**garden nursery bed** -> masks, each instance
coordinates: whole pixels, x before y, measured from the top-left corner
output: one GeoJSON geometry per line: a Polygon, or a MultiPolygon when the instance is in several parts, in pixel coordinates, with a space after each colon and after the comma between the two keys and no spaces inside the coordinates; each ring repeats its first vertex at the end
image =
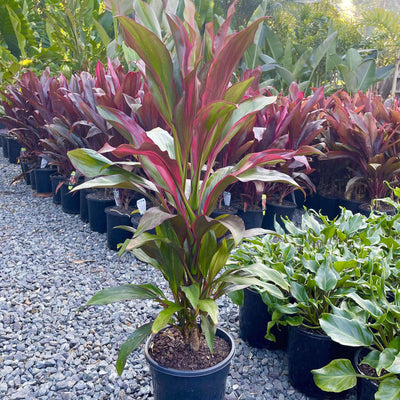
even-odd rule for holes
{"type": "MultiPolygon", "coordinates": [[[[20,173],[20,166],[11,164],[0,154],[0,343],[0,397],[7,400],[26,399],[66,399],[93,400],[101,399],[136,400],[153,399],[150,374],[141,348],[133,352],[121,377],[116,373],[115,364],[119,348],[129,334],[138,326],[150,320],[158,311],[150,301],[134,301],[77,310],[100,289],[126,283],[140,283],[159,280],[154,269],[136,260],[132,254],[125,254],[120,261],[117,254],[107,248],[105,234],[93,232],[78,216],[63,213],[60,205],[53,204],[51,197],[38,197],[22,180],[11,185],[12,179],[20,173]]],[[[304,400],[309,398],[294,390],[288,381],[286,352],[279,350],[272,351],[250,347],[238,337],[238,308],[225,296],[220,302],[220,326],[231,333],[235,341],[236,349],[227,383],[226,400],[304,400]]],[[[340,398],[351,400],[355,398],[353,392],[340,398]]]]}

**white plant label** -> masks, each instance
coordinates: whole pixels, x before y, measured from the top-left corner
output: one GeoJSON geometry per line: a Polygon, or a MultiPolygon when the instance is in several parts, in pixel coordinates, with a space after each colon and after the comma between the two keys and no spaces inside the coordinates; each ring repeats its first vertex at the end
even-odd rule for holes
{"type": "Polygon", "coordinates": [[[42,157],[41,162],[40,168],[45,168],[47,165],[47,160],[43,158],[42,157]]]}
{"type": "Polygon", "coordinates": [[[121,207],[120,195],[118,190],[117,189],[113,189],[113,191],[115,203],[117,207],[121,207]]]}
{"type": "Polygon", "coordinates": [[[146,211],[146,202],[145,198],[142,198],[137,201],[137,207],[139,211],[139,212],[142,216],[146,211]]]}
{"type": "Polygon", "coordinates": [[[231,203],[231,193],[226,191],[223,192],[223,197],[225,206],[229,207],[231,203]]]}

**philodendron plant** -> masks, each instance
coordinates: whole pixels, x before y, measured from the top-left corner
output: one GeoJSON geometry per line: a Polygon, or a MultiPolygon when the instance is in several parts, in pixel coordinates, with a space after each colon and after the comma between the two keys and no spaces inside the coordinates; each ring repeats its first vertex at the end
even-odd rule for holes
{"type": "Polygon", "coordinates": [[[235,164],[218,168],[216,160],[219,153],[244,127],[253,125],[255,114],[276,99],[260,96],[245,98],[244,94],[251,83],[251,79],[232,84],[231,80],[235,68],[263,20],[258,20],[242,31],[228,35],[228,29],[235,7],[230,8],[227,18],[215,35],[212,23],[206,26],[204,41],[200,36],[195,16],[196,11],[193,2],[186,1],[183,22],[174,14],[166,14],[174,43],[172,50],[163,43],[159,36],[160,28],[154,20],[149,27],[125,17],[117,17],[124,31],[126,44],[133,48],[141,59],[139,63],[157,107],[170,131],[158,128],[147,132],[121,111],[105,107],[100,108],[101,114],[128,139],[129,144],[114,148],[107,146],[100,154],[88,149],[73,150],[68,154],[76,168],[86,175],[95,178],[79,187],[117,187],[133,189],[148,197],[154,204],[143,216],[132,239],[125,242],[120,252],[131,251],[139,259],[159,270],[169,285],[170,295],[165,294],[156,284],[131,284],[102,290],[91,298],[86,305],[103,304],[132,299],[152,299],[163,307],[155,320],[138,328],[121,348],[117,363],[118,373],[122,372],[128,355],[149,335],[157,332],[168,325],[174,325],[180,330],[192,350],[198,351],[201,332],[212,352],[219,309],[214,301],[226,293],[251,285],[264,285],[256,276],[263,275],[267,281],[267,276],[257,264],[244,269],[224,269],[229,253],[245,235],[243,221],[236,216],[225,215],[212,220],[210,215],[223,191],[235,181],[259,180],[264,181],[278,180],[297,185],[289,176],[260,167],[285,161],[285,154],[269,151],[246,155],[235,164]],[[125,157],[122,162],[113,162],[104,156],[107,151],[118,157],[125,157]],[[140,166],[144,173],[140,176],[133,172],[135,166],[140,166]],[[155,227],[156,234],[147,233],[155,227]]]}
{"type": "Polygon", "coordinates": [[[349,359],[338,359],[334,360],[324,367],[313,371],[315,383],[322,389],[326,391],[341,392],[355,386],[358,378],[370,379],[379,382],[379,388],[375,396],[376,400],[398,399],[400,394],[400,293],[397,289],[393,299],[387,298],[384,277],[380,277],[370,286],[376,285],[369,297],[362,297],[354,293],[338,308],[333,308],[333,314],[323,314],[320,321],[323,329],[334,341],[349,346],[365,346],[367,350],[364,359],[355,361],[369,366],[369,371],[373,370],[373,375],[357,373],[349,359]]]}
{"type": "Polygon", "coordinates": [[[276,324],[298,326],[322,333],[320,319],[323,314],[331,312],[332,308],[339,305],[345,296],[355,292],[355,286],[362,283],[359,280],[361,266],[369,260],[370,252],[366,242],[370,243],[371,238],[360,239],[367,228],[366,218],[360,214],[354,215],[348,211],[344,210],[339,218],[333,221],[328,220],[326,216],[310,212],[304,214],[301,224],[297,226],[289,220],[284,220],[284,229],[277,223],[275,223],[276,232],[267,234],[263,239],[257,238],[250,238],[235,252],[231,258],[233,265],[237,264],[242,267],[256,263],[264,266],[267,270],[271,268],[279,273],[286,283],[287,289],[280,283],[278,288],[284,297],[278,296],[271,290],[265,293],[258,289],[272,316],[266,335],[266,339],[275,340],[270,329],[276,324]]]}
{"type": "MultiPolygon", "coordinates": [[[[346,295],[340,307],[333,307],[332,314],[323,314],[320,319],[321,326],[325,333],[338,343],[349,346],[357,347],[362,346],[366,348],[365,357],[361,360],[354,360],[369,366],[369,370],[374,372],[373,375],[357,373],[349,360],[341,359],[334,360],[325,367],[313,371],[316,384],[322,389],[327,391],[340,392],[355,386],[358,378],[363,378],[377,381],[379,388],[375,396],[376,400],[397,399],[400,395],[400,293],[398,287],[398,279],[400,268],[398,261],[398,253],[400,245],[400,238],[398,231],[400,220],[400,207],[398,203],[390,199],[383,199],[398,211],[392,217],[384,214],[371,214],[367,221],[368,227],[363,239],[370,241],[368,261],[360,271],[357,288],[357,292],[346,295]]],[[[398,187],[394,192],[397,197],[400,193],[398,187]]]]}

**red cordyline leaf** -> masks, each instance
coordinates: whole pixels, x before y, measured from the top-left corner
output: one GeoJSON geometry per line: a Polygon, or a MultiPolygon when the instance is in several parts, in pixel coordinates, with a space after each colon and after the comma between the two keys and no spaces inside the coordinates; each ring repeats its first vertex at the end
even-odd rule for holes
{"type": "Polygon", "coordinates": [[[190,71],[190,64],[189,59],[191,51],[195,43],[191,43],[188,33],[182,21],[177,15],[173,15],[169,14],[167,16],[169,24],[176,46],[175,46],[178,58],[180,65],[180,69],[185,77],[190,71]]]}
{"type": "Polygon", "coordinates": [[[127,115],[122,111],[106,107],[99,107],[98,109],[101,116],[105,119],[125,137],[128,141],[136,146],[140,146],[146,142],[151,142],[147,135],[145,130],[133,119],[127,115]]]}
{"type": "Polygon", "coordinates": [[[227,13],[226,19],[224,21],[221,25],[213,42],[213,53],[214,55],[220,51],[225,42],[228,31],[233,17],[235,12],[235,7],[238,1],[239,0],[235,0],[229,7],[227,13]]]}
{"type": "Polygon", "coordinates": [[[154,183],[172,195],[178,208],[181,201],[179,189],[182,185],[179,167],[176,161],[170,158],[167,151],[161,151],[159,147],[153,143],[149,142],[142,144],[139,148],[129,145],[121,145],[113,151],[113,154],[118,157],[123,158],[130,155],[133,156],[140,156],[143,169],[148,172],[149,179],[154,183]]]}
{"type": "Polygon", "coordinates": [[[245,50],[253,43],[254,36],[259,26],[266,18],[260,18],[247,28],[230,36],[222,48],[215,56],[210,67],[207,78],[205,90],[202,97],[202,105],[210,104],[213,101],[222,99],[233,73],[235,68],[239,62],[245,50]]]}
{"type": "Polygon", "coordinates": [[[101,88],[107,95],[111,95],[109,85],[105,75],[106,75],[106,71],[104,65],[99,61],[98,61],[95,68],[95,77],[96,75],[95,81],[95,85],[97,88],[101,88]]]}
{"type": "Polygon", "coordinates": [[[108,59],[108,67],[109,73],[111,77],[114,88],[114,90],[115,94],[118,90],[120,86],[120,81],[116,73],[113,65],[109,57],[108,59]]]}

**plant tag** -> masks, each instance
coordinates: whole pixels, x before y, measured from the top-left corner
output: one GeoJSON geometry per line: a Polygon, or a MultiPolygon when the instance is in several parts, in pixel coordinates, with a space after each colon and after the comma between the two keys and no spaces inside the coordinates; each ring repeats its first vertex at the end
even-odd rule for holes
{"type": "Polygon", "coordinates": [[[47,160],[43,158],[42,157],[41,162],[40,168],[44,168],[46,167],[48,162],[47,161],[47,160]]]}
{"type": "Polygon", "coordinates": [[[263,137],[266,130],[266,128],[262,127],[254,127],[253,130],[254,136],[257,140],[261,141],[263,137]]]}
{"type": "Polygon", "coordinates": [[[266,194],[262,194],[262,205],[263,215],[265,215],[266,211],[266,206],[267,196],[266,194]]]}
{"type": "Polygon", "coordinates": [[[146,199],[144,198],[142,198],[137,201],[137,207],[141,215],[143,215],[146,211],[146,199]]]}
{"type": "Polygon", "coordinates": [[[226,191],[223,192],[224,205],[228,207],[230,206],[231,202],[231,193],[226,191]]]}
{"type": "Polygon", "coordinates": [[[113,189],[113,191],[115,203],[117,207],[121,207],[120,193],[119,193],[118,189],[113,189]]]}

